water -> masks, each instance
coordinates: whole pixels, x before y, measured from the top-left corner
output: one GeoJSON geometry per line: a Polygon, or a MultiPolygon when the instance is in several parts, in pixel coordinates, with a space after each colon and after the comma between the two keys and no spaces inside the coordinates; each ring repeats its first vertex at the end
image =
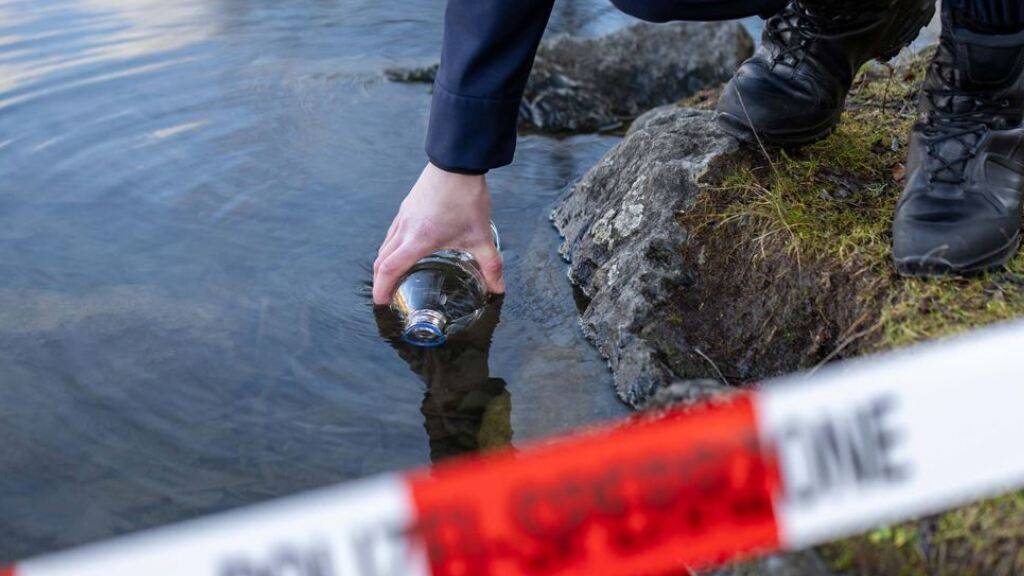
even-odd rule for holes
{"type": "MultiPolygon", "coordinates": [[[[0,561],[20,558],[383,471],[427,464],[432,452],[445,455],[476,447],[445,427],[466,413],[464,384],[480,382],[479,401],[496,438],[517,443],[626,414],[612,393],[605,364],[581,336],[546,211],[566,184],[589,168],[616,141],[613,137],[525,138],[516,167],[494,174],[495,218],[503,233],[509,292],[491,344],[463,354],[470,361],[428,362],[442,370],[469,364],[468,377],[424,376],[422,358],[411,363],[379,335],[368,292],[371,260],[400,201],[425,161],[422,151],[429,101],[425,87],[390,84],[380,74],[385,67],[430,61],[438,53],[442,0],[314,0],[0,0],[0,471],[0,561]]],[[[600,3],[564,2],[553,26],[590,35],[620,24],[617,15],[600,3]]]]}
{"type": "MultiPolygon", "coordinates": [[[[425,87],[384,82],[383,68],[432,62],[439,48],[442,0],[0,0],[0,563],[380,472],[411,467],[470,449],[515,443],[624,415],[603,361],[582,337],[546,213],[560,192],[617,141],[614,137],[523,138],[515,166],[493,173],[495,220],[502,231],[509,296],[487,312],[477,340],[436,353],[412,352],[383,338],[368,297],[369,265],[398,204],[421,169],[429,99],[425,87]]],[[[551,28],[586,36],[606,32],[628,22],[604,0],[559,0],[551,28]]]]}

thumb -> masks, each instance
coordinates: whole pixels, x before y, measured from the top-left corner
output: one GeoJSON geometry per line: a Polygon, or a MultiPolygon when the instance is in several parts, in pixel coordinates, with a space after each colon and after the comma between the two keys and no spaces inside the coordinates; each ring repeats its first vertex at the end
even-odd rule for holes
{"type": "Polygon", "coordinates": [[[503,277],[503,263],[501,255],[493,244],[486,244],[471,251],[480,266],[484,276],[488,291],[493,294],[504,294],[505,288],[503,277]]]}

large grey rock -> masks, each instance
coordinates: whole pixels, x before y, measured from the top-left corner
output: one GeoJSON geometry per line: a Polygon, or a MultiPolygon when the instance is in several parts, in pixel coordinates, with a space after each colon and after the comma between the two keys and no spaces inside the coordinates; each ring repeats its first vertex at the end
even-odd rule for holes
{"type": "MultiPolygon", "coordinates": [[[[552,214],[552,221],[565,239],[560,251],[570,263],[569,277],[588,301],[580,316],[583,331],[609,361],[618,395],[629,404],[640,408],[660,388],[678,379],[665,356],[674,352],[660,342],[673,342],[680,352],[689,349],[688,337],[673,324],[673,298],[676,291],[692,281],[695,270],[687,264],[682,251],[690,239],[689,232],[677,223],[677,215],[692,207],[718,173],[747,155],[735,140],[723,133],[714,121],[713,113],[670,106],[652,111],[639,118],[625,138],[569,192],[552,214]]],[[[718,377],[710,363],[711,371],[688,377],[718,377]]]]}
{"type": "MultiPolygon", "coordinates": [[[[519,114],[520,127],[550,132],[589,132],[615,127],[648,109],[684,98],[704,88],[717,85],[727,80],[742,61],[752,54],[754,42],[743,27],[736,23],[680,23],[660,25],[641,23],[601,37],[583,38],[561,35],[541,44],[519,114]]],[[[390,70],[386,74],[395,81],[433,82],[438,65],[423,68],[390,70]]]]}

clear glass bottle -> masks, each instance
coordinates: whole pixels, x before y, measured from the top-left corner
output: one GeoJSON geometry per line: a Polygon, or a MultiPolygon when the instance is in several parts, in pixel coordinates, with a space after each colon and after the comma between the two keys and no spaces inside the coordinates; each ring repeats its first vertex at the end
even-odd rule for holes
{"type": "MultiPolygon", "coordinates": [[[[433,253],[417,262],[404,276],[391,300],[391,307],[403,321],[402,339],[412,345],[424,347],[441,346],[450,336],[472,324],[480,315],[486,303],[488,294],[482,270],[471,254],[460,250],[442,250],[433,253]]],[[[496,248],[500,249],[500,242],[495,224],[490,222],[496,248]]]]}

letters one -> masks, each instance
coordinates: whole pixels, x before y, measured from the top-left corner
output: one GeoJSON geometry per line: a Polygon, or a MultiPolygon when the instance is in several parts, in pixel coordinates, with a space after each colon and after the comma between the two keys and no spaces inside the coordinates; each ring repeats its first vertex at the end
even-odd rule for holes
{"type": "Polygon", "coordinates": [[[812,504],[823,498],[881,483],[899,482],[907,476],[909,466],[899,460],[897,452],[903,436],[892,420],[897,403],[892,396],[882,395],[837,414],[828,414],[812,420],[795,420],[784,426],[776,440],[786,470],[786,499],[801,504],[812,504]]]}

